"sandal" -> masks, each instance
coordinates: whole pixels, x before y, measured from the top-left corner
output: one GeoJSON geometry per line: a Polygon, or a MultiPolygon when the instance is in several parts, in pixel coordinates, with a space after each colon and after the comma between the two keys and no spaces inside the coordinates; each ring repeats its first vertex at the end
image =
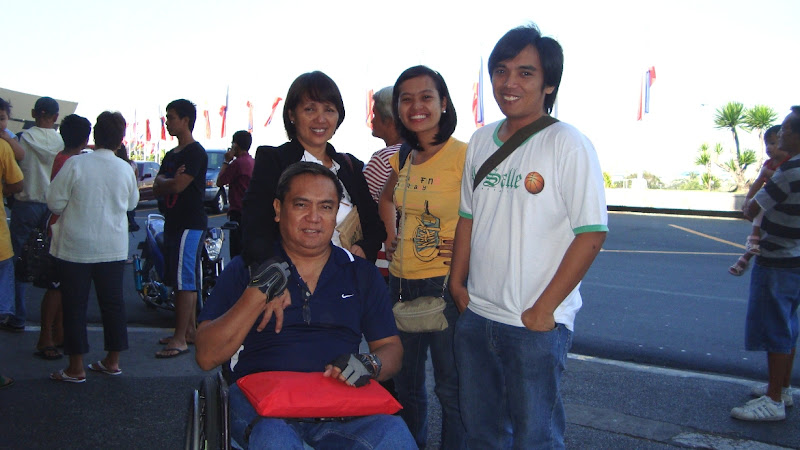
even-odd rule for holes
{"type": "Polygon", "coordinates": [[[53,360],[62,359],[63,355],[56,347],[52,346],[48,346],[38,349],[37,349],[36,353],[35,351],[33,355],[45,360],[53,360]]]}
{"type": "Polygon", "coordinates": [[[732,275],[737,276],[741,276],[747,270],[749,263],[749,259],[747,259],[743,256],[741,256],[734,265],[729,267],[728,272],[732,275]]]}
{"type": "Polygon", "coordinates": [[[109,369],[103,364],[101,360],[99,360],[94,363],[91,363],[87,366],[89,370],[102,373],[113,376],[117,376],[122,374],[122,370],[118,368],[114,370],[109,369]]]}
{"type": "Polygon", "coordinates": [[[761,255],[760,246],[760,236],[756,235],[749,235],[746,242],[745,248],[747,252],[756,255],[761,255]]]}
{"type": "Polygon", "coordinates": [[[86,380],[85,376],[81,377],[73,377],[66,374],[63,369],[56,372],[51,373],[49,377],[51,380],[72,383],[84,383],[86,380]]]}
{"type": "MultiPolygon", "coordinates": [[[[166,345],[170,343],[173,338],[173,336],[167,336],[162,338],[158,340],[159,345],[166,345]]],[[[186,339],[187,346],[188,345],[194,345],[194,341],[192,340],[186,339]]]]}

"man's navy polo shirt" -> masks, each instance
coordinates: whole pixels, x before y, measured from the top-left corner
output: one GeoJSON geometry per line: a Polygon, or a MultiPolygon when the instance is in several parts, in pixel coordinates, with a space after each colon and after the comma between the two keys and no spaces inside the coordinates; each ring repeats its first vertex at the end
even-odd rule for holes
{"type": "MultiPolygon", "coordinates": [[[[368,342],[398,335],[391,307],[388,289],[377,268],[371,263],[331,244],[332,252],[319,278],[315,292],[307,297],[311,323],[304,321],[303,311],[308,290],[290,260],[291,274],[288,286],[292,299],[291,305],[284,310],[283,328],[279,334],[274,333],[275,321],[274,316],[261,333],[255,329],[263,316],[253,318],[253,325],[238,352],[231,359],[231,371],[234,380],[251,373],[270,371],[323,372],[325,365],[341,354],[358,352],[362,334],[368,342]]],[[[249,282],[249,272],[241,257],[237,256],[225,267],[199,317],[199,321],[212,320],[222,315],[237,302],[249,282]]]]}

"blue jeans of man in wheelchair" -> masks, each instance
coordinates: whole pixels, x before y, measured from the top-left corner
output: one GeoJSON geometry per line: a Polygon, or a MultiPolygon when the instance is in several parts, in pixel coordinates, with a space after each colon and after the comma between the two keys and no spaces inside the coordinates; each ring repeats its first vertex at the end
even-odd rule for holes
{"type": "Polygon", "coordinates": [[[251,404],[235,383],[229,388],[231,438],[243,448],[266,449],[304,449],[304,442],[315,448],[380,449],[413,449],[417,448],[403,421],[399,416],[385,415],[376,415],[356,418],[345,421],[309,421],[262,418],[250,430],[249,438],[245,440],[246,428],[259,417],[251,404]]]}

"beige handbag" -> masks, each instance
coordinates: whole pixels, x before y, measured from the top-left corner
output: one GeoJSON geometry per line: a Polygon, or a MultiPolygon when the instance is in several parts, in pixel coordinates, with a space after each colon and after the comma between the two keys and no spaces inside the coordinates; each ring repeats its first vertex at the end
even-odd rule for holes
{"type": "Polygon", "coordinates": [[[339,238],[342,248],[349,250],[353,244],[363,239],[363,234],[361,226],[360,217],[356,206],[354,205],[351,210],[340,224],[336,226],[336,229],[339,233],[339,238]]]}
{"type": "MultiPolygon", "coordinates": [[[[447,329],[448,323],[444,313],[445,305],[444,294],[449,276],[449,272],[445,278],[440,296],[425,296],[406,301],[403,301],[401,292],[399,301],[392,307],[395,318],[397,328],[402,331],[412,333],[417,333],[441,331],[447,329]]],[[[405,226],[405,202],[408,183],[404,186],[403,201],[403,207],[400,224],[400,237],[405,226]]],[[[413,152],[408,165],[407,178],[409,180],[411,168],[413,164],[413,152]]],[[[401,264],[400,269],[402,279],[402,260],[403,247],[401,243],[399,250],[401,264]]]]}

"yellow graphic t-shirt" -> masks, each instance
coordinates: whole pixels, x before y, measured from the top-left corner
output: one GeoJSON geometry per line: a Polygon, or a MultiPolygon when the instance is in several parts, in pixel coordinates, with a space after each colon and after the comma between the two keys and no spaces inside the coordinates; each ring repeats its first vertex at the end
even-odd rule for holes
{"type": "MultiPolygon", "coordinates": [[[[439,251],[436,247],[444,240],[453,240],[458,219],[458,210],[460,199],[461,182],[466,152],[466,144],[451,137],[439,151],[430,159],[421,164],[410,164],[410,157],[398,175],[398,182],[394,189],[394,203],[400,213],[405,209],[405,227],[402,223],[398,232],[398,247],[388,269],[392,275],[407,279],[421,279],[447,275],[449,268],[443,262],[449,259],[438,256],[439,251]],[[404,195],[406,204],[403,209],[404,195]]],[[[394,172],[398,174],[399,152],[391,157],[390,164],[394,172]]]]}
{"type": "MultiPolygon", "coordinates": [[[[23,179],[23,175],[14,158],[13,151],[10,145],[4,140],[0,139],[0,190],[4,184],[13,184],[17,183],[23,179]]],[[[4,206],[0,205],[0,261],[4,261],[10,258],[14,255],[11,244],[9,229],[7,223],[7,219],[4,206]]]]}

